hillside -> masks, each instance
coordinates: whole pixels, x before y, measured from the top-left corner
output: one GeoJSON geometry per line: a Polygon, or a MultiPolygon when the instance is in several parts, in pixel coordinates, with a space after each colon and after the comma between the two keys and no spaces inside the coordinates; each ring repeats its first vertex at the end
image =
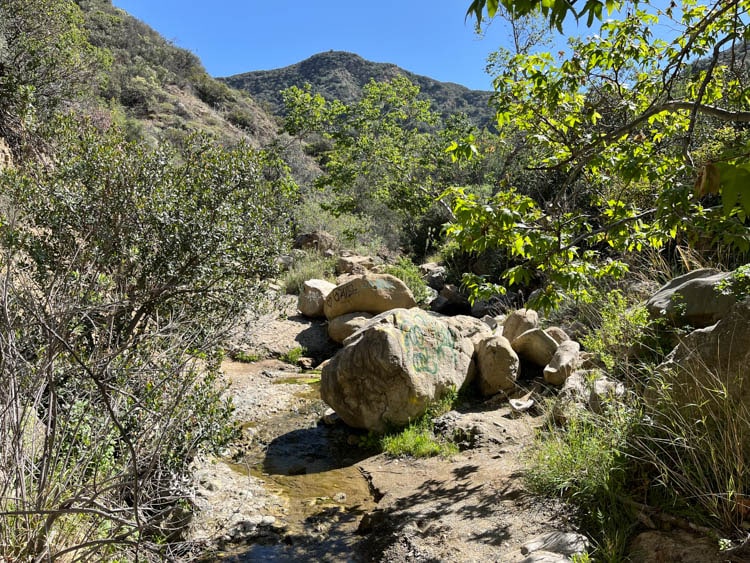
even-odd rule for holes
{"type": "Polygon", "coordinates": [[[479,126],[488,126],[494,121],[494,111],[487,106],[492,92],[476,91],[454,83],[442,82],[404,70],[393,64],[372,62],[350,52],[330,51],[315,55],[299,63],[275,70],[249,72],[219,79],[232,87],[246,91],[257,100],[267,102],[274,113],[279,114],[283,112],[283,104],[280,91],[291,86],[301,86],[309,82],[315,91],[330,99],[338,99],[347,104],[361,97],[363,87],[372,79],[380,82],[401,74],[420,87],[422,97],[432,100],[434,109],[444,115],[461,112],[466,114],[479,126]]]}
{"type": "Polygon", "coordinates": [[[269,115],[248,95],[231,89],[210,77],[197,57],[188,51],[175,46],[147,25],[124,11],[113,6],[111,0],[76,0],[83,12],[90,43],[111,53],[111,65],[105,82],[100,86],[98,94],[102,102],[118,114],[132,137],[151,139],[164,139],[178,142],[191,132],[202,131],[213,135],[224,144],[234,144],[244,138],[256,146],[265,145],[274,139],[278,130],[273,117],[269,115]]]}

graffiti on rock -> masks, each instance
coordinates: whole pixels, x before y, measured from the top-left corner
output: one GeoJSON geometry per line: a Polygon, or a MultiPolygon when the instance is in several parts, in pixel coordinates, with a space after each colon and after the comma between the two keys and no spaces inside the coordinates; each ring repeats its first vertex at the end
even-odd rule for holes
{"type": "Polygon", "coordinates": [[[423,313],[418,312],[407,315],[397,314],[395,320],[401,339],[402,344],[409,358],[414,370],[419,373],[437,374],[442,364],[456,365],[458,360],[454,337],[448,328],[443,324],[423,313]]]}

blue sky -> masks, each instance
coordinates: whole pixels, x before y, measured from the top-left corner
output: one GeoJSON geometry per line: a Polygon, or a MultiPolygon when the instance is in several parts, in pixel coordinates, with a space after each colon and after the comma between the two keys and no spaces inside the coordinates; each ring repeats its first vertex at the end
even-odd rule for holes
{"type": "Polygon", "coordinates": [[[114,0],[114,4],[147,23],[169,40],[199,56],[207,70],[212,76],[226,76],[249,71],[271,69],[291,65],[319,52],[337,50],[354,52],[371,61],[393,63],[409,71],[444,81],[456,82],[473,89],[491,90],[491,77],[484,72],[487,55],[507,41],[507,32],[499,22],[493,22],[482,38],[475,35],[471,20],[463,20],[470,0],[393,1],[366,2],[336,0],[316,1],[264,0],[215,0],[211,2],[191,0],[114,0]]]}

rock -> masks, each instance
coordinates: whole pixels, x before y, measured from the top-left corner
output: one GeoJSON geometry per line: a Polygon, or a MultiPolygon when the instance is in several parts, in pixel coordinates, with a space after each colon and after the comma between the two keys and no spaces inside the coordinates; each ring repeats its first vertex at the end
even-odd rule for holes
{"type": "Polygon", "coordinates": [[[357,312],[343,314],[342,315],[330,320],[328,324],[328,334],[331,339],[341,344],[347,338],[365,325],[372,317],[371,313],[357,312]]]}
{"type": "Polygon", "coordinates": [[[526,542],[521,548],[521,552],[525,555],[540,551],[545,551],[565,555],[571,555],[584,553],[588,549],[589,543],[588,539],[583,535],[578,533],[553,531],[536,537],[526,542]]]}
{"type": "Polygon", "coordinates": [[[471,312],[471,306],[467,296],[462,293],[458,287],[452,284],[447,284],[442,289],[438,297],[430,303],[430,310],[447,315],[469,315],[471,312]]]}
{"type": "Polygon", "coordinates": [[[578,412],[586,410],[590,393],[590,386],[588,380],[589,372],[576,371],[567,378],[555,401],[551,410],[551,415],[556,424],[563,425],[578,412]]]}
{"type": "Polygon", "coordinates": [[[321,420],[324,424],[329,426],[337,424],[341,419],[333,408],[326,409],[321,417],[321,420]]]}
{"type": "Polygon", "coordinates": [[[336,239],[333,235],[325,231],[319,230],[309,233],[302,234],[296,237],[293,246],[294,249],[315,250],[321,253],[325,253],[329,251],[333,251],[337,246],[336,239]]]}
{"type": "MultiPolygon", "coordinates": [[[[641,533],[631,541],[628,551],[628,560],[643,563],[677,562],[684,563],[717,563],[730,560],[719,552],[716,541],[704,536],[697,536],[683,530],[674,530],[669,532],[653,530],[641,533]]],[[[735,559],[731,561],[740,561],[735,559]]]]}
{"type": "Polygon", "coordinates": [[[491,445],[503,445],[517,439],[519,422],[502,417],[498,411],[494,411],[495,416],[484,413],[460,413],[456,411],[451,411],[433,420],[434,432],[445,439],[454,442],[463,451],[469,449],[491,445]]]}
{"type": "Polygon", "coordinates": [[[363,274],[374,267],[376,265],[376,261],[373,257],[367,256],[349,255],[347,256],[341,256],[338,261],[336,267],[337,274],[363,274]]]}
{"type": "Polygon", "coordinates": [[[547,551],[538,551],[531,554],[522,560],[521,563],[570,563],[573,561],[564,555],[547,551]]]}
{"type": "Polygon", "coordinates": [[[521,357],[540,367],[546,366],[551,362],[558,347],[554,339],[548,335],[540,328],[534,328],[524,332],[510,342],[515,352],[521,357]]]}
{"type": "Polygon", "coordinates": [[[299,296],[297,306],[299,311],[304,315],[311,318],[324,317],[324,303],[327,296],[336,287],[333,283],[319,279],[312,279],[303,282],[302,291],[299,296]]]}
{"type": "Polygon", "coordinates": [[[509,314],[503,325],[503,336],[511,342],[521,334],[531,329],[538,327],[539,321],[537,311],[530,309],[519,309],[509,314]]]}
{"type": "Polygon", "coordinates": [[[455,316],[437,316],[441,321],[458,332],[462,337],[470,339],[475,346],[483,339],[492,335],[492,330],[482,321],[473,317],[465,315],[457,315],[455,316]]]}
{"type": "Polygon", "coordinates": [[[479,386],[483,395],[488,396],[507,390],[513,389],[519,373],[520,365],[519,359],[508,340],[502,336],[493,336],[480,341],[476,347],[476,358],[479,386]]]}
{"type": "Polygon", "coordinates": [[[551,337],[559,344],[563,343],[562,342],[571,340],[570,336],[565,332],[565,330],[559,327],[554,326],[546,329],[545,328],[545,332],[551,337]]]}
{"type": "Polygon", "coordinates": [[[437,264],[437,263],[432,262],[420,265],[419,268],[423,278],[429,287],[437,291],[441,291],[445,285],[446,281],[446,268],[437,264]]]}
{"type": "MultiPolygon", "coordinates": [[[[684,337],[658,368],[672,388],[672,399],[683,405],[684,416],[717,416],[723,419],[726,413],[750,403],[750,384],[748,367],[750,363],[750,298],[735,304],[722,319],[712,326],[694,331],[684,337]]],[[[750,454],[750,442],[744,446],[750,454]]]]}
{"type": "Polygon", "coordinates": [[[625,393],[625,387],[623,383],[613,380],[605,375],[601,374],[590,383],[590,390],[587,404],[590,410],[597,414],[603,414],[606,405],[616,399],[622,398],[625,393]]]}
{"type": "Polygon", "coordinates": [[[648,300],[646,306],[648,311],[653,318],[666,318],[674,327],[689,326],[700,328],[710,326],[725,316],[736,300],[733,295],[724,295],[716,287],[717,283],[732,275],[712,269],[700,269],[675,278],[664,286],[648,300]]]}
{"type": "Polygon", "coordinates": [[[290,270],[294,264],[294,260],[293,256],[289,255],[281,255],[275,260],[279,266],[281,271],[285,272],[290,270]]]}
{"type": "Polygon", "coordinates": [[[321,397],[349,426],[382,432],[390,426],[402,426],[423,414],[431,403],[449,392],[450,388],[461,389],[473,376],[473,359],[474,345],[470,339],[462,336],[459,331],[441,322],[437,317],[419,309],[395,309],[376,316],[368,324],[345,341],[345,345],[323,369],[321,380],[321,397]]]}
{"type": "Polygon", "coordinates": [[[416,303],[408,287],[400,279],[388,274],[367,274],[355,278],[337,287],[330,292],[325,300],[324,307],[325,315],[329,320],[344,314],[352,312],[365,312],[375,314],[398,308],[409,308],[414,307],[416,303]]]}
{"type": "Polygon", "coordinates": [[[570,340],[565,340],[559,344],[552,358],[549,363],[544,369],[543,375],[546,382],[552,385],[562,385],[578,365],[580,347],[580,343],[570,340]]]}

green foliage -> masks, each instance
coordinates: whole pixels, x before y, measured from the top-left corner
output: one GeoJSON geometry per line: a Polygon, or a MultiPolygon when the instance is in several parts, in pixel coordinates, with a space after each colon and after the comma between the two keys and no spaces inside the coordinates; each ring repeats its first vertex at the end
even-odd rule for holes
{"type": "Polygon", "coordinates": [[[154,149],[125,141],[117,130],[101,131],[63,121],[55,126],[54,149],[43,162],[27,162],[0,175],[5,202],[0,219],[0,259],[3,263],[0,301],[6,314],[0,320],[3,388],[0,392],[0,425],[11,433],[7,448],[0,449],[1,487],[13,494],[0,498],[0,513],[9,523],[0,529],[0,556],[15,559],[45,557],[87,560],[142,547],[163,555],[174,538],[190,462],[198,452],[219,448],[233,436],[232,405],[223,396],[219,370],[221,342],[241,312],[256,301],[265,278],[276,274],[276,259],[290,236],[285,216],[294,187],[278,160],[244,146],[228,151],[196,137],[179,150],[165,146],[154,149]],[[14,436],[11,414],[34,413],[46,429],[45,439],[30,444],[14,436]]]}
{"type": "Polygon", "coordinates": [[[298,346],[286,352],[280,356],[280,360],[287,363],[292,364],[297,364],[302,357],[308,352],[303,346],[298,346]]]}
{"type": "Polygon", "coordinates": [[[405,283],[410,290],[417,303],[425,303],[430,295],[426,283],[422,277],[418,267],[406,257],[400,257],[395,264],[385,266],[384,273],[390,274],[396,277],[405,283]]]}
{"type": "Polygon", "coordinates": [[[593,533],[598,546],[598,554],[602,560],[619,560],[624,554],[629,533],[637,523],[620,500],[627,497],[627,476],[630,470],[630,463],[627,454],[627,442],[633,427],[638,422],[638,413],[624,405],[613,404],[602,418],[582,410],[570,418],[566,428],[561,429],[551,425],[541,434],[531,455],[527,479],[532,490],[545,495],[562,496],[580,508],[585,527],[593,533]]]}
{"type": "Polygon", "coordinates": [[[494,59],[497,118],[503,136],[533,144],[533,165],[562,174],[561,184],[550,197],[530,202],[509,194],[507,214],[491,203],[486,211],[459,194],[457,232],[468,231],[463,243],[477,250],[496,245],[522,261],[505,272],[507,281],[525,280],[535,271],[547,280],[540,303],[543,307],[558,303],[560,293],[586,291],[589,279],[598,274],[597,264],[613,256],[606,273],[622,273],[616,256],[662,246],[679,235],[696,244],[706,241],[743,251],[750,249],[750,232],[747,226],[747,139],[740,132],[732,137],[714,124],[747,122],[747,66],[737,55],[746,37],[739,33],[748,10],[747,2],[739,0],[710,7],[691,2],[678,12],[675,4],[663,9],[648,2],[586,2],[579,12],[572,3],[517,0],[487,2],[480,0],[472,3],[468,13],[481,20],[485,11],[492,18],[501,6],[516,17],[539,13],[554,27],[560,28],[564,19],[585,17],[588,27],[601,20],[599,34],[583,39],[570,39],[570,54],[500,52],[494,59]],[[667,38],[655,37],[653,30],[667,22],[675,32],[667,38]],[[627,5],[616,17],[602,21],[602,14],[627,5]],[[721,151],[706,151],[714,138],[720,139],[721,151]],[[716,195],[723,197],[723,205],[715,206],[716,195]],[[711,160],[695,160],[709,153],[711,160]],[[504,232],[498,236],[496,222],[504,232]],[[485,235],[484,228],[496,231],[485,235]]]}
{"type": "Polygon", "coordinates": [[[599,319],[590,319],[593,325],[580,342],[586,350],[594,354],[609,372],[627,373],[629,364],[633,362],[633,351],[643,352],[647,342],[653,345],[653,330],[648,312],[643,304],[639,302],[635,303],[619,290],[612,290],[600,296],[587,308],[595,312],[599,319]]]}
{"type": "Polygon", "coordinates": [[[741,301],[750,296],[750,263],[733,270],[728,278],[722,280],[717,284],[717,288],[723,293],[729,295],[733,295],[737,301],[741,301]]]}
{"type": "Polygon", "coordinates": [[[90,89],[98,71],[107,61],[103,53],[93,48],[87,41],[82,15],[77,6],[70,0],[4,0],[0,4],[0,136],[8,140],[13,148],[18,150],[23,142],[29,142],[29,136],[34,137],[40,125],[60,108],[90,89]]]}
{"type": "Polygon", "coordinates": [[[449,457],[458,453],[458,445],[441,437],[436,437],[433,431],[433,423],[434,419],[450,411],[458,398],[458,393],[453,387],[442,397],[433,403],[420,418],[412,422],[405,428],[399,431],[387,433],[379,438],[379,446],[382,451],[393,457],[408,455],[414,457],[429,457],[438,456],[449,457]]]}
{"type": "Polygon", "coordinates": [[[245,363],[253,363],[258,361],[262,359],[260,355],[252,353],[241,351],[237,351],[232,353],[231,358],[235,361],[245,363]]]}
{"type": "Polygon", "coordinates": [[[335,270],[336,262],[335,258],[323,256],[314,252],[310,252],[303,255],[295,257],[293,264],[288,271],[284,273],[282,281],[283,286],[287,294],[298,295],[302,292],[304,282],[313,279],[321,279],[333,282],[335,279],[335,270]]]}

